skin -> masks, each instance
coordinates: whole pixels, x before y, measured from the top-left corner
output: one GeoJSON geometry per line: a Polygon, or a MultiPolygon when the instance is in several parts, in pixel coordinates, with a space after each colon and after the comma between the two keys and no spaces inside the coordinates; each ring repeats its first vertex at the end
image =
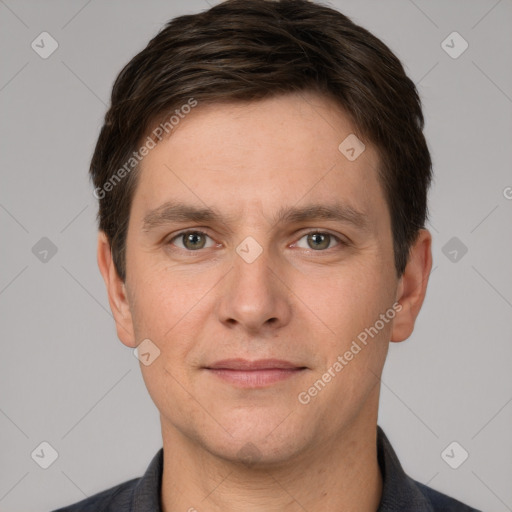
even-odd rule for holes
{"type": "Polygon", "coordinates": [[[160,413],[164,451],[164,468],[161,501],[164,512],[193,511],[376,511],[381,497],[382,479],[377,461],[376,430],[381,375],[390,341],[399,342],[409,338],[423,301],[432,264],[430,232],[420,230],[404,274],[398,279],[394,265],[390,215],[377,175],[379,154],[369,141],[359,158],[350,162],[337,148],[354,129],[345,113],[327,98],[310,93],[284,95],[252,103],[199,105],[143,159],[140,178],[131,209],[126,248],[127,278],[123,284],[116,273],[106,235],[98,233],[98,264],[104,279],[119,338],[127,347],[135,347],[148,337],[161,352],[149,366],[140,365],[146,386],[160,413]],[[218,378],[203,367],[218,360],[239,357],[247,359],[278,358],[307,368],[288,379],[257,389],[242,389],[218,378]],[[402,308],[306,406],[298,401],[298,394],[308,390],[349,347],[358,334],[375,323],[397,300],[402,308]],[[280,208],[330,205],[337,201],[365,214],[366,230],[343,220],[319,219],[276,223],[275,216],[280,208]],[[223,221],[172,221],[151,230],[143,230],[143,217],[167,201],[217,209],[223,221]],[[263,252],[250,264],[235,249],[248,235],[256,240],[263,252]],[[177,234],[189,229],[202,231],[207,235],[187,247],[177,234]],[[307,232],[330,233],[319,249],[307,232]]]}

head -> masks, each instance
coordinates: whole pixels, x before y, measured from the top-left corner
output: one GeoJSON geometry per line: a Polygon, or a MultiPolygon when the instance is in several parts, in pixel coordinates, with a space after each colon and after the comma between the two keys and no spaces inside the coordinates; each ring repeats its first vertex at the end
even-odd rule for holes
{"type": "Polygon", "coordinates": [[[312,449],[358,422],[376,422],[379,381],[389,341],[402,341],[411,334],[424,297],[431,264],[429,232],[424,229],[427,216],[427,193],[431,178],[431,160],[423,133],[423,116],[416,88],[393,53],[378,39],[332,8],[305,1],[231,0],[198,14],[175,18],[121,71],[114,84],[110,106],[93,157],[90,170],[99,204],[98,259],[121,341],[132,348],[148,338],[159,356],[142,369],[146,385],[161,414],[163,430],[181,435],[220,457],[237,458],[250,441],[264,461],[283,461],[312,449]],[[299,370],[272,385],[243,387],[224,380],[212,368],[216,362],[229,358],[286,360],[299,370]]]}

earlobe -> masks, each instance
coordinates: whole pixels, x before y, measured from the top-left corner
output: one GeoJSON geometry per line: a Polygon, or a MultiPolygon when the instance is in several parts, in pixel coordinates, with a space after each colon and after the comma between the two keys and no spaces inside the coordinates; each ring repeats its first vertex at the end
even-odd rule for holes
{"type": "Polygon", "coordinates": [[[97,262],[106,286],[110,306],[116,325],[117,334],[122,343],[129,347],[136,347],[133,325],[133,321],[130,307],[127,296],[125,284],[120,278],[115,267],[108,238],[104,232],[100,231],[98,235],[97,262]]]}
{"type": "Polygon", "coordinates": [[[426,293],[427,286],[432,264],[431,244],[432,238],[430,232],[425,229],[421,229],[418,234],[416,241],[411,247],[408,262],[399,282],[396,300],[401,304],[402,308],[400,312],[395,317],[390,341],[399,342],[406,340],[412,334],[415,322],[423,303],[426,293]]]}

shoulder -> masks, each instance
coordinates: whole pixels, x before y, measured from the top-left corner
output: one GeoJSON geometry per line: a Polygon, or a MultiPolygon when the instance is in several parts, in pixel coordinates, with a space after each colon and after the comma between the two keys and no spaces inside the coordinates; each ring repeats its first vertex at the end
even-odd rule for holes
{"type": "Polygon", "coordinates": [[[52,512],[126,512],[133,511],[135,506],[139,507],[138,510],[150,510],[154,512],[161,512],[160,505],[161,480],[163,469],[163,447],[154,456],[142,477],[132,479],[110,488],[74,504],[59,509],[52,512]]]}
{"type": "Polygon", "coordinates": [[[419,482],[415,481],[413,482],[428,502],[434,512],[482,512],[465,504],[451,497],[433,489],[419,482]]]}
{"type": "Polygon", "coordinates": [[[141,478],[136,478],[110,488],[78,502],[58,509],[52,512],[112,512],[128,510],[133,496],[134,490],[141,478]]]}
{"type": "Polygon", "coordinates": [[[481,512],[451,497],[433,489],[413,479],[405,473],[391,444],[381,427],[377,425],[377,448],[379,465],[383,478],[383,491],[380,506],[377,512],[396,512],[400,511],[431,512],[481,512]]]}

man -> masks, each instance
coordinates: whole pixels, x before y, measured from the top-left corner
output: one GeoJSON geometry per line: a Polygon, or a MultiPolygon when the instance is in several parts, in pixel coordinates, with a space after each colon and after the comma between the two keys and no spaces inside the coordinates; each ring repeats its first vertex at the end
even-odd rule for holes
{"type": "Polygon", "coordinates": [[[60,511],[347,511],[467,511],[474,510],[407,477],[377,420],[381,375],[389,343],[408,339],[423,302],[432,263],[430,234],[425,226],[432,163],[423,133],[423,117],[418,93],[399,61],[381,41],[334,9],[301,0],[228,0],[200,14],[175,18],[122,70],[113,87],[112,100],[90,167],[99,204],[98,264],[105,282],[120,341],[137,351],[145,384],[160,413],[163,444],[145,474],[60,511]]]}

